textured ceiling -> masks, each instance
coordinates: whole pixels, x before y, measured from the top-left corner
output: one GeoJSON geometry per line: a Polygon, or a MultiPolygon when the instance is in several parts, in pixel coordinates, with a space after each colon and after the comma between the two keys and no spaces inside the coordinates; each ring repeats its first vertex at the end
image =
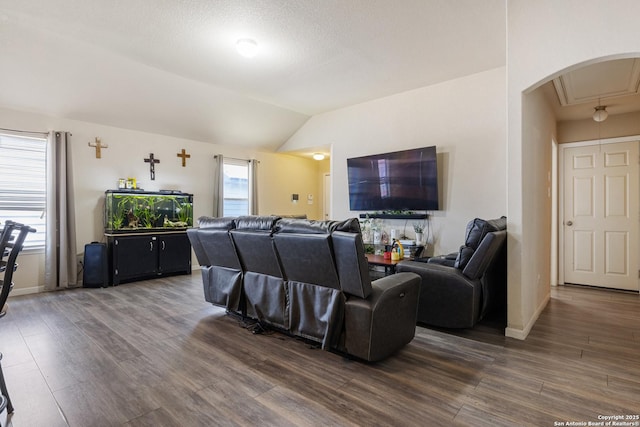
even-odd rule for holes
{"type": "Polygon", "coordinates": [[[275,150],[312,115],[505,65],[505,11],[504,0],[185,0],[0,0],[0,106],[216,143],[235,144],[275,150]],[[235,40],[248,37],[258,40],[260,53],[252,59],[241,58],[235,51],[235,40]]]}

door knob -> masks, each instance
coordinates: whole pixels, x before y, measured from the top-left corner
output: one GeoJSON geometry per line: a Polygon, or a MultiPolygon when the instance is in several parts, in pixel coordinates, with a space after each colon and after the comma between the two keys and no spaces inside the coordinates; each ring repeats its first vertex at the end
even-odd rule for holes
{"type": "Polygon", "coordinates": [[[573,222],[571,221],[567,221],[566,224],[568,226],[572,226],[573,224],[573,222]]]}

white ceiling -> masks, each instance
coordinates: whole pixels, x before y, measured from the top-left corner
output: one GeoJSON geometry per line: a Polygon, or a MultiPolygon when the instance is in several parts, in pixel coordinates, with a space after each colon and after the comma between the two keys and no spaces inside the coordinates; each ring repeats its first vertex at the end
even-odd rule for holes
{"type": "Polygon", "coordinates": [[[208,142],[239,145],[274,151],[312,115],[505,65],[505,5],[503,0],[169,0],[0,0],[0,106],[208,142]],[[236,55],[235,40],[248,37],[259,42],[259,55],[250,60],[236,55]]]}

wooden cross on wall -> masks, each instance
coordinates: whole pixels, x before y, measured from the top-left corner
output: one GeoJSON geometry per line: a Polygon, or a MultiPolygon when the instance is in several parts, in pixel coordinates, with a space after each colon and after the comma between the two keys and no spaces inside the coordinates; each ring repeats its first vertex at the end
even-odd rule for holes
{"type": "Polygon", "coordinates": [[[180,151],[182,152],[177,154],[177,157],[181,157],[182,159],[182,167],[185,167],[186,165],[186,159],[191,157],[191,155],[186,153],[185,149],[183,149],[180,151]]]}
{"type": "Polygon", "coordinates": [[[95,143],[88,142],[90,143],[87,144],[91,147],[95,147],[95,154],[96,158],[100,159],[101,157],[101,149],[104,148],[108,148],[108,144],[102,144],[100,138],[96,137],[95,139],[95,143]]]}
{"type": "Polygon", "coordinates": [[[155,180],[155,165],[156,163],[160,163],[160,159],[155,159],[153,153],[150,153],[149,158],[145,158],[144,161],[150,164],[150,178],[151,180],[155,180]]]}

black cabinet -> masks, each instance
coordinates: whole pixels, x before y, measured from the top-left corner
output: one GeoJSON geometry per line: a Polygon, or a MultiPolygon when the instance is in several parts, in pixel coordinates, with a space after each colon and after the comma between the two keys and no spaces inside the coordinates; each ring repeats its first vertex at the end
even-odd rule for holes
{"type": "Polygon", "coordinates": [[[163,274],[165,273],[182,272],[188,270],[188,273],[191,273],[191,247],[190,242],[185,232],[180,234],[168,234],[159,236],[158,254],[159,258],[158,265],[159,273],[163,274]]]}
{"type": "Polygon", "coordinates": [[[146,279],[169,274],[191,274],[191,246],[186,232],[179,232],[138,233],[122,234],[106,234],[109,248],[109,263],[110,283],[117,286],[120,282],[146,279]]]}

